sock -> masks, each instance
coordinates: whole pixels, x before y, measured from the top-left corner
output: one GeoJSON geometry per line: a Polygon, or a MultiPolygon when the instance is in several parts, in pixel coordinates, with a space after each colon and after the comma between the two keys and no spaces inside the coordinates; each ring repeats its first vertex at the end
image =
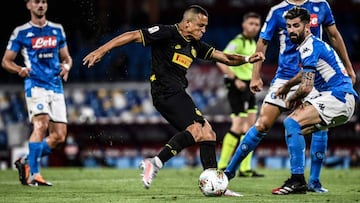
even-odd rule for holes
{"type": "Polygon", "coordinates": [[[163,163],[162,162],[157,155],[156,157],[155,155],[154,159],[155,165],[160,168],[164,167],[163,166],[163,163]]]}
{"type": "MultiPolygon", "coordinates": [[[[252,150],[242,161],[240,164],[240,171],[244,172],[249,171],[253,170],[252,169],[251,165],[253,152],[252,150]]],[[[243,135],[241,138],[241,142],[244,138],[244,137],[243,135]]]]}
{"type": "Polygon", "coordinates": [[[290,157],[290,166],[291,174],[304,174],[305,162],[305,149],[306,145],[304,137],[301,132],[301,128],[300,124],[293,119],[288,117],[283,121],[286,132],[285,137],[290,157]]]}
{"type": "Polygon", "coordinates": [[[297,181],[298,182],[302,182],[300,183],[306,184],[306,183],[305,179],[304,174],[292,174],[291,177],[291,179],[297,181]]]}
{"type": "Polygon", "coordinates": [[[220,169],[224,169],[226,168],[233,153],[239,141],[239,136],[231,131],[228,131],[224,137],[221,149],[220,158],[218,164],[218,168],[220,169]]]}
{"type": "Polygon", "coordinates": [[[225,171],[225,172],[229,179],[232,179],[235,175],[237,169],[242,161],[249,153],[255,149],[266,134],[267,133],[260,132],[257,130],[255,126],[252,126],[245,135],[243,139],[237,148],[230,162],[225,171]]]}
{"type": "Polygon", "coordinates": [[[310,151],[311,157],[311,161],[310,174],[309,183],[316,181],[320,181],[320,172],[322,167],[323,161],[325,157],[327,148],[327,143],[328,137],[327,130],[323,130],[321,131],[313,132],[312,137],[310,151]]]}
{"type": "Polygon", "coordinates": [[[30,168],[30,172],[31,174],[35,174],[40,172],[40,163],[42,150],[42,146],[41,142],[29,142],[29,151],[28,160],[30,168]]]}
{"type": "Polygon", "coordinates": [[[216,151],[216,141],[202,141],[204,142],[199,142],[200,152],[200,157],[202,165],[204,170],[210,168],[217,168],[216,151]]]}
{"type": "Polygon", "coordinates": [[[161,160],[162,164],[163,164],[174,156],[178,154],[181,150],[187,147],[191,146],[195,144],[195,141],[193,137],[189,131],[183,131],[174,135],[164,147],[160,152],[157,157],[161,160]]]}
{"type": "Polygon", "coordinates": [[[41,156],[43,156],[41,157],[46,156],[52,153],[52,150],[49,146],[46,141],[46,139],[45,137],[41,143],[42,145],[42,151],[41,156]]]}

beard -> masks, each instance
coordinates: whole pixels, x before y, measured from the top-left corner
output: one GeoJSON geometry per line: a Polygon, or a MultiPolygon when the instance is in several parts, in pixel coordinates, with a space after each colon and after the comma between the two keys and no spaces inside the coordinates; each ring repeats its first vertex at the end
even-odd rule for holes
{"type": "Polygon", "coordinates": [[[305,37],[305,32],[301,32],[303,33],[299,33],[299,35],[298,35],[294,33],[289,33],[289,35],[291,42],[296,44],[300,44],[304,41],[305,37]]]}

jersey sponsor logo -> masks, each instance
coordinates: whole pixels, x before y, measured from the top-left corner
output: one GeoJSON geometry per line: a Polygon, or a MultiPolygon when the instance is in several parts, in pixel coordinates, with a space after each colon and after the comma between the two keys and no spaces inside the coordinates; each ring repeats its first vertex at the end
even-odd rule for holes
{"type": "Polygon", "coordinates": [[[54,57],[54,53],[50,52],[51,53],[39,53],[38,56],[39,59],[46,59],[53,58],[54,57]]]}
{"type": "Polygon", "coordinates": [[[177,44],[177,46],[176,44],[174,48],[177,49],[181,49],[181,45],[179,44],[177,44]]]}
{"type": "Polygon", "coordinates": [[[318,23],[318,15],[316,14],[310,14],[310,26],[313,27],[318,27],[319,26],[318,23]]]}
{"type": "Polygon", "coordinates": [[[31,39],[32,47],[33,49],[50,48],[55,48],[57,44],[57,40],[55,36],[47,36],[43,37],[39,37],[31,39]]]}
{"type": "Polygon", "coordinates": [[[178,53],[175,52],[173,56],[172,62],[176,63],[177,64],[182,66],[183,67],[188,69],[190,66],[193,60],[193,59],[185,55],[178,53]]]}
{"type": "Polygon", "coordinates": [[[159,29],[159,26],[154,26],[150,28],[148,28],[148,32],[151,34],[155,33],[155,32],[159,31],[160,27],[159,29]]]}

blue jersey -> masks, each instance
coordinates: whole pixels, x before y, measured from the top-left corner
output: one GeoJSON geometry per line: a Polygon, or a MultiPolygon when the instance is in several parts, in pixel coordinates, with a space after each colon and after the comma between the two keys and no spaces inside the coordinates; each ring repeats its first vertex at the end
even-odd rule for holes
{"type": "Polygon", "coordinates": [[[30,77],[26,77],[24,80],[25,91],[27,96],[31,96],[31,88],[36,86],[51,90],[57,93],[63,93],[62,78],[58,75],[61,71],[59,53],[60,49],[66,46],[66,38],[62,25],[47,21],[46,25],[42,27],[35,25],[30,22],[15,28],[10,38],[7,49],[19,53],[20,51],[24,59],[24,63],[26,67],[31,68],[30,77]]]}
{"type": "MultiPolygon", "coordinates": [[[[289,38],[286,28],[286,21],[284,17],[287,11],[296,6],[286,1],[284,1],[272,7],[269,12],[260,34],[260,38],[270,41],[275,33],[279,33],[280,48],[278,62],[278,66],[276,74],[274,79],[279,78],[288,80],[294,76],[300,71],[299,60],[299,55],[296,49],[296,44],[292,43],[289,38]]],[[[329,26],[335,24],[335,21],[330,8],[326,0],[306,0],[301,6],[309,11],[311,19],[311,32],[316,36],[320,38],[322,37],[322,26],[329,26]]]]}
{"type": "Polygon", "coordinates": [[[315,76],[314,87],[320,92],[327,91],[331,91],[332,95],[339,99],[341,101],[345,102],[345,93],[352,93],[357,99],[357,94],[353,88],[352,82],[350,78],[347,74],[346,70],[343,64],[335,51],[326,43],[313,35],[309,35],[304,41],[298,48],[300,53],[301,58],[301,62],[304,72],[310,71],[315,72],[315,76]]]}

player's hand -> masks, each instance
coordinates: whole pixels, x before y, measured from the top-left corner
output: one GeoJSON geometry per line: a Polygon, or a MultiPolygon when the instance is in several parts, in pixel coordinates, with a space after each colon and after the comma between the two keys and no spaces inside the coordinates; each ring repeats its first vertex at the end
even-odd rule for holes
{"type": "Polygon", "coordinates": [[[294,110],[299,107],[302,103],[302,101],[300,100],[291,100],[289,99],[285,101],[285,105],[287,109],[294,110]]]}
{"type": "Polygon", "coordinates": [[[59,74],[63,79],[65,81],[65,83],[68,79],[70,68],[68,64],[60,64],[61,70],[60,74],[59,74]]]}
{"type": "Polygon", "coordinates": [[[287,95],[291,88],[292,87],[286,86],[288,85],[284,85],[282,86],[275,92],[275,96],[277,96],[281,99],[285,100],[287,95]]]}
{"type": "Polygon", "coordinates": [[[31,68],[26,67],[22,67],[18,73],[19,76],[23,78],[28,77],[30,77],[30,74],[31,68]]]}
{"type": "Polygon", "coordinates": [[[265,59],[265,55],[261,52],[256,52],[251,56],[249,58],[249,63],[254,63],[260,61],[264,61],[265,59]]]}
{"type": "Polygon", "coordinates": [[[263,82],[261,78],[257,79],[252,79],[250,82],[250,89],[253,93],[260,92],[263,88],[263,82]]]}
{"type": "Polygon", "coordinates": [[[95,63],[99,62],[104,55],[105,53],[101,51],[98,49],[94,51],[93,51],[83,58],[83,65],[86,65],[87,63],[88,68],[93,67],[95,63]]]}

